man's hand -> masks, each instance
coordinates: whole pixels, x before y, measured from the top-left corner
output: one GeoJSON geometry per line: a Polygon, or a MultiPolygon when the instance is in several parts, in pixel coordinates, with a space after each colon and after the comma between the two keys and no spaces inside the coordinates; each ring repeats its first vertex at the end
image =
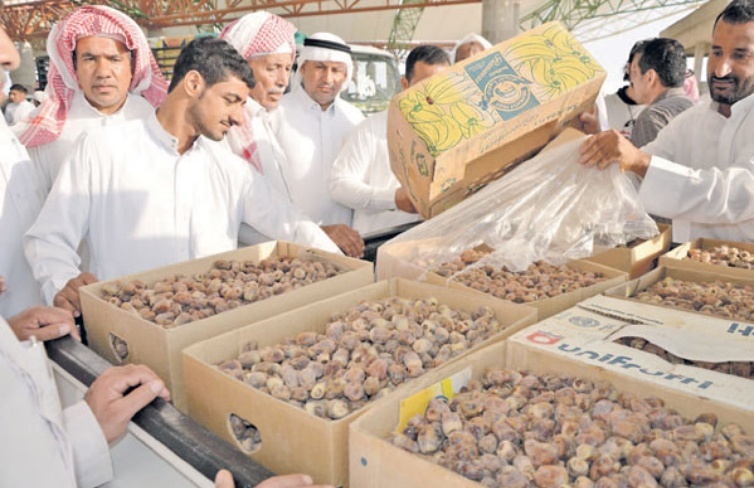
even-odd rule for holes
{"type": "MultiPolygon", "coordinates": [[[[268,479],[257,485],[257,488],[300,488],[304,487],[317,488],[334,488],[329,485],[321,485],[313,486],[313,481],[310,476],[301,474],[293,474],[291,475],[276,476],[268,479]]],[[[219,487],[216,484],[216,488],[226,488],[225,486],[219,487]]],[[[233,488],[231,484],[230,488],[233,488]]]]}
{"type": "Polygon", "coordinates": [[[322,229],[330,238],[347,256],[357,258],[362,257],[364,252],[365,245],[363,240],[357,231],[345,225],[339,224],[335,225],[321,226],[322,229]]]}
{"type": "Polygon", "coordinates": [[[228,470],[223,469],[218,472],[215,479],[215,488],[236,488],[233,480],[232,475],[228,470]]]}
{"type": "Polygon", "coordinates": [[[50,307],[37,306],[27,309],[7,320],[19,341],[29,340],[32,335],[39,341],[46,341],[56,339],[64,336],[70,333],[75,339],[80,340],[79,332],[74,323],[72,312],[63,309],[50,307]]]}
{"type": "Polygon", "coordinates": [[[0,276],[0,296],[3,292],[7,291],[7,285],[4,277],[2,276],[0,276]]]}
{"type": "MultiPolygon", "coordinates": [[[[334,488],[328,485],[313,486],[313,482],[310,476],[301,474],[295,474],[291,475],[277,476],[268,479],[257,485],[257,488],[301,488],[305,487],[314,488],[334,488]]],[[[235,488],[232,475],[228,470],[223,469],[218,472],[215,479],[215,488],[235,488]]]]}
{"type": "Polygon", "coordinates": [[[583,132],[587,134],[595,134],[600,131],[599,120],[597,113],[596,106],[592,112],[584,112],[579,115],[578,120],[578,128],[583,132]]]}
{"type": "Polygon", "coordinates": [[[108,369],[94,381],[86,394],[85,399],[95,416],[103,431],[108,443],[112,443],[123,435],[131,418],[140,410],[159,396],[166,400],[170,400],[170,395],[164,384],[153,371],[142,365],[128,365],[120,367],[113,367],[108,369]]]}
{"type": "Polygon", "coordinates": [[[651,159],[650,155],[639,150],[627,139],[615,130],[609,130],[590,137],[580,146],[580,163],[588,167],[596,167],[603,169],[614,163],[619,164],[624,171],[631,171],[643,178],[646,173],[651,159]]]}
{"type": "Polygon", "coordinates": [[[414,214],[418,212],[409,198],[408,191],[402,186],[396,190],[395,195],[395,203],[397,208],[405,212],[414,214]]]}
{"type": "Polygon", "coordinates": [[[57,307],[63,308],[72,312],[76,318],[79,316],[81,312],[80,300],[78,291],[79,287],[98,282],[98,279],[90,273],[82,273],[74,279],[68,281],[65,287],[54,297],[53,304],[57,307]]]}

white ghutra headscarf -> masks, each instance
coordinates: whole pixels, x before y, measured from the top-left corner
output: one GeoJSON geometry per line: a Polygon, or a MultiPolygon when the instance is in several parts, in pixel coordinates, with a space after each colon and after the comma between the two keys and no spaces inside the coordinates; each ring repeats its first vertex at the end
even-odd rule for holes
{"type": "Polygon", "coordinates": [[[303,64],[308,61],[333,62],[340,62],[346,65],[347,73],[346,82],[341,86],[341,91],[345,90],[348,84],[348,80],[351,80],[353,71],[353,63],[351,55],[351,48],[344,40],[336,35],[329,33],[316,33],[309,37],[304,41],[304,45],[298,57],[298,65],[299,69],[293,77],[291,84],[291,89],[296,90],[301,88],[302,78],[300,74],[300,69],[303,64]]]}

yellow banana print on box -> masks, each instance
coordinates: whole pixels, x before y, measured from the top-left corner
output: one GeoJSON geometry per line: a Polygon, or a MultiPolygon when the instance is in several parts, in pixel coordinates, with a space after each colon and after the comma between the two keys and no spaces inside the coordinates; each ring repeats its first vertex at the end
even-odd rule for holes
{"type": "Polygon", "coordinates": [[[463,80],[463,74],[452,73],[437,80],[430,80],[423,88],[412,91],[399,100],[399,108],[413,128],[426,144],[431,155],[435,156],[455,146],[464,138],[468,139],[492,126],[494,119],[469,100],[475,93],[475,86],[463,80]]]}
{"type": "Polygon", "coordinates": [[[533,80],[537,86],[531,87],[538,97],[550,99],[570,90],[602,73],[602,68],[594,62],[584,49],[565,29],[562,25],[556,24],[548,28],[541,33],[529,35],[524,41],[512,44],[504,54],[506,59],[516,71],[533,80]]]}

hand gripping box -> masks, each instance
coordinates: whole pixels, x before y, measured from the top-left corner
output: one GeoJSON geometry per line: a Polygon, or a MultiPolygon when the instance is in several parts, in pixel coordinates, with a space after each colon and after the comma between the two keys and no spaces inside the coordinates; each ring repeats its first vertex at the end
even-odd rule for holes
{"type": "Polygon", "coordinates": [[[80,288],[83,315],[90,347],[113,364],[129,363],[146,365],[153,369],[169,388],[174,404],[183,411],[187,409],[181,351],[187,346],[244,325],[248,325],[284,312],[374,282],[373,268],[370,263],[282,241],[274,241],[173,265],[105,282],[100,282],[80,288]],[[149,285],[175,274],[190,276],[208,272],[217,260],[250,260],[256,263],[264,259],[283,256],[299,257],[304,260],[326,261],[333,263],[345,272],[336,276],[278,295],[251,303],[204,319],[167,329],[109,303],[101,298],[103,288],[117,281],[124,283],[138,279],[149,285]]]}
{"type": "Polygon", "coordinates": [[[388,111],[388,143],[392,170],[409,193],[412,203],[425,218],[437,215],[502,175],[515,164],[530,157],[545,145],[579,114],[592,108],[606,73],[560,23],[549,23],[526,32],[453,66],[446,71],[421,82],[394,97],[388,111]]]}
{"type": "Polygon", "coordinates": [[[746,409],[700,396],[695,393],[668,388],[661,382],[647,377],[627,375],[618,369],[605,367],[601,364],[589,364],[576,357],[557,353],[552,349],[509,339],[477,351],[464,361],[451,364],[424,377],[397,395],[378,403],[351,425],[349,454],[351,485],[360,488],[403,488],[428,487],[479,488],[483,485],[392,445],[390,438],[401,422],[402,407],[419,397],[432,398],[435,391],[448,391],[448,382],[455,388],[463,377],[477,379],[490,368],[507,368],[530,371],[537,374],[552,373],[584,378],[593,381],[608,381],[620,391],[642,397],[658,397],[663,399],[666,407],[674,408],[679,414],[692,419],[704,413],[715,413],[719,420],[718,426],[736,422],[750,435],[754,430],[754,415],[746,409]]]}
{"type": "MultiPolygon", "coordinates": [[[[504,328],[470,351],[501,340],[535,322],[535,311],[529,307],[503,303],[484,296],[400,279],[380,282],[336,296],[225,334],[187,348],[184,353],[190,415],[221,437],[241,447],[231,431],[229,417],[233,414],[257,428],[262,439],[259,448],[248,454],[257,461],[278,473],[307,473],[313,476],[315,484],[349,485],[348,466],[348,426],[357,418],[382,400],[368,403],[363,407],[337,420],[324,419],[310,414],[300,407],[291,405],[230,376],[219,370],[216,364],[237,357],[249,341],[256,341],[260,347],[277,344],[304,331],[325,332],[328,321],[334,314],[351,310],[364,300],[378,300],[394,296],[415,300],[433,296],[439,303],[456,309],[475,311],[481,306],[489,306],[504,328]]],[[[402,384],[382,399],[394,397],[418,379],[413,379],[402,384]]],[[[445,364],[464,362],[470,352],[465,352],[445,364]]]]}

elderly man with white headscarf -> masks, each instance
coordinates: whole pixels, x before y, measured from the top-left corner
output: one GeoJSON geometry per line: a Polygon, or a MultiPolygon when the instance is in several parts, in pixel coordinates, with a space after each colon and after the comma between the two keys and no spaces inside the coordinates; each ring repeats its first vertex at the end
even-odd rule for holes
{"type": "Polygon", "coordinates": [[[46,193],[50,190],[62,163],[71,157],[80,136],[96,128],[148,117],[166,99],[167,85],[152,54],[143,32],[133,20],[119,11],[103,6],[84,6],[77,9],[54,26],[47,39],[47,51],[50,57],[50,67],[46,92],[48,97],[40,106],[31,120],[13,127],[20,140],[27,148],[32,159],[42,174],[46,193]]]}
{"type": "Polygon", "coordinates": [[[328,33],[317,33],[306,39],[298,61],[299,68],[292,82],[292,91],[283,97],[279,109],[272,113],[271,123],[276,136],[286,156],[283,169],[289,191],[295,206],[305,212],[322,227],[345,254],[354,257],[363,256],[364,242],[359,233],[351,228],[353,211],[333,200],[328,190],[328,181],[331,167],[346,139],[364,118],[360,111],[339,96],[353,72],[353,66],[350,47],[338,36],[328,33]]]}
{"type": "MultiPolygon", "coordinates": [[[[295,26],[278,16],[265,11],[258,11],[246,15],[226,26],[220,35],[242,55],[252,70],[256,84],[252,89],[244,107],[244,118],[242,123],[231,128],[227,139],[234,153],[246,160],[254,172],[255,184],[268,185],[273,191],[268,193],[275,198],[279,197],[281,201],[263,203],[272,207],[293,206],[293,201],[283,171],[285,154],[278,143],[270,125],[270,113],[277,108],[288,85],[295,56],[295,26]]],[[[250,245],[268,241],[272,238],[243,223],[239,232],[239,244],[250,245]]],[[[323,231],[313,241],[304,244],[330,251],[338,251],[337,247],[323,231]]]]}
{"type": "Polygon", "coordinates": [[[477,34],[471,33],[466,36],[456,44],[451,54],[451,56],[453,63],[457,63],[466,59],[474,55],[489,49],[492,45],[487,39],[477,34]]]}

